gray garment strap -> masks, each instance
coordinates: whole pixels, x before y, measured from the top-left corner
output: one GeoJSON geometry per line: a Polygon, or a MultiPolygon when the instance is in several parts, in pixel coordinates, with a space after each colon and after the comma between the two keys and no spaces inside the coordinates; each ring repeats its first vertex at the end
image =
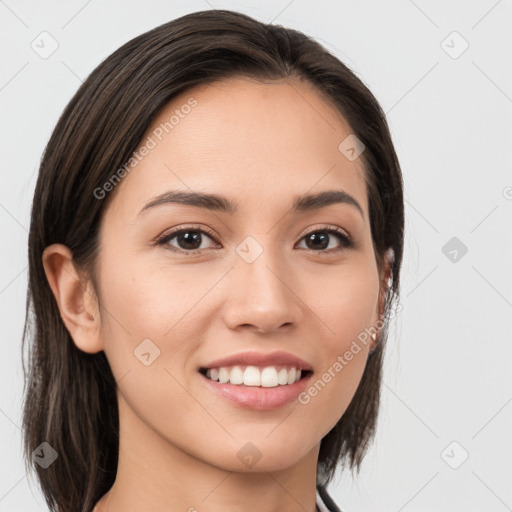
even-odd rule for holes
{"type": "Polygon", "coordinates": [[[320,512],[342,512],[328,493],[325,487],[317,486],[317,490],[316,495],[317,506],[320,512]]]}

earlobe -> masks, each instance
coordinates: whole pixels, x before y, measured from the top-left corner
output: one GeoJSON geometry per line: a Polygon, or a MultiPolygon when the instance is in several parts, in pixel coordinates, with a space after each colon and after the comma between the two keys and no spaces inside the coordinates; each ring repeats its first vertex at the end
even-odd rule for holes
{"type": "Polygon", "coordinates": [[[52,244],[43,251],[43,264],[47,279],[57,303],[61,317],[76,346],[81,350],[88,353],[95,353],[104,349],[101,334],[101,328],[98,303],[89,280],[85,281],[78,273],[74,263],[72,254],[67,246],[60,244],[52,244]]]}

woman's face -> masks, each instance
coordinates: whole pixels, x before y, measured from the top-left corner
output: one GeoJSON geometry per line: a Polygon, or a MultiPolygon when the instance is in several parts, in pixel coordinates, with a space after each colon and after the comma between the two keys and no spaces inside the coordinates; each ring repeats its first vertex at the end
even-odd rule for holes
{"type": "MultiPolygon", "coordinates": [[[[263,84],[238,78],[194,88],[180,95],[162,110],[142,140],[137,163],[118,183],[102,220],[97,280],[101,307],[101,342],[118,384],[121,431],[138,443],[150,430],[159,440],[159,445],[229,471],[262,471],[289,467],[309,453],[317,454],[320,440],[329,432],[347,409],[362,376],[372,339],[360,335],[377,322],[380,283],[372,243],[362,159],[345,150],[351,130],[342,117],[307,84],[295,80],[263,84]],[[236,385],[241,395],[230,400],[215,390],[234,388],[236,384],[215,384],[200,372],[216,360],[243,353],[272,354],[278,351],[298,357],[309,365],[313,374],[293,387],[294,400],[289,398],[289,384],[273,387],[236,385]],[[295,209],[297,197],[343,190],[354,201],[304,201],[295,209]],[[171,201],[171,192],[219,195],[223,201],[204,199],[194,205],[171,201]],[[176,229],[185,233],[167,236],[176,229]]],[[[275,367],[281,379],[294,364],[275,367]]]]}

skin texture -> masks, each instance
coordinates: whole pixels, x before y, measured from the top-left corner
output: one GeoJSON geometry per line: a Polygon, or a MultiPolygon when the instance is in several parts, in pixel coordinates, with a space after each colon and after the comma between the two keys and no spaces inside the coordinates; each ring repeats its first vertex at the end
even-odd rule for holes
{"type": "Polygon", "coordinates": [[[65,323],[77,347],[89,354],[104,350],[118,384],[120,427],[119,467],[115,486],[98,502],[95,512],[166,511],[237,511],[250,508],[253,512],[314,511],[317,462],[320,442],[347,409],[363,373],[370,347],[369,343],[306,405],[294,402],[270,411],[243,409],[209,391],[197,369],[218,358],[248,350],[265,353],[283,349],[311,363],[314,371],[312,383],[331,367],[363,330],[379,320],[380,294],[389,274],[379,276],[372,244],[362,160],[349,161],[337,147],[352,132],[342,117],[308,84],[295,79],[263,84],[244,79],[232,79],[191,89],[177,97],[160,112],[146,136],[193,96],[198,103],[118,185],[102,220],[99,257],[96,263],[99,304],[91,284],[77,272],[68,249],[58,243],[47,248],[42,261],[65,323]],[[236,215],[178,204],[161,205],[139,213],[146,203],[169,189],[217,193],[237,203],[240,211],[236,215]],[[296,195],[335,189],[344,189],[360,203],[365,218],[350,204],[334,204],[315,211],[291,213],[291,204],[296,195]],[[170,250],[188,248],[176,237],[159,247],[154,240],[177,227],[212,230],[216,239],[201,233],[200,254],[188,255],[170,250]],[[356,247],[347,249],[333,233],[326,248],[308,248],[306,234],[324,230],[326,225],[341,228],[353,238],[356,247]],[[135,347],[149,337],[161,354],[147,367],[134,356],[135,347]],[[251,235],[264,251],[250,264],[237,254],[236,247],[251,235]],[[249,441],[261,451],[261,459],[250,468],[242,464],[236,453],[249,441]]]}

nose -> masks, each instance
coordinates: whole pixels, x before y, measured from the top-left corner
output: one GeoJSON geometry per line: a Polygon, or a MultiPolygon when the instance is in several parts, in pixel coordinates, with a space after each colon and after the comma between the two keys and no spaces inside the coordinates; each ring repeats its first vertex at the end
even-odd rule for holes
{"type": "Polygon", "coordinates": [[[223,310],[225,324],[232,329],[246,328],[261,333],[272,333],[280,328],[289,327],[297,324],[300,313],[299,299],[293,290],[292,276],[289,270],[285,271],[282,262],[282,258],[271,256],[270,251],[265,251],[254,261],[249,263],[242,258],[236,258],[234,268],[229,275],[229,285],[226,291],[226,298],[223,310]],[[277,262],[281,259],[281,265],[277,262]]]}

